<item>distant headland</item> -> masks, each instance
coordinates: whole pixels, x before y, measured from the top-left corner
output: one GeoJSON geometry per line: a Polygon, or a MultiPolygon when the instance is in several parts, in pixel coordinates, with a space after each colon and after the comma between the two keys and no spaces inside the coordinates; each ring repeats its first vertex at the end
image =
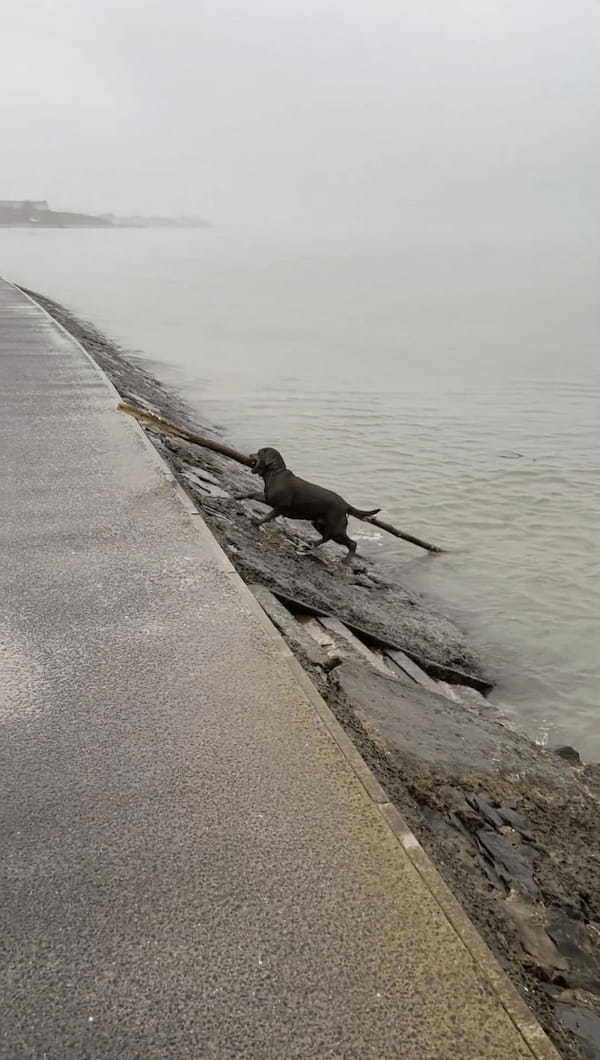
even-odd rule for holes
{"type": "Polygon", "coordinates": [[[121,216],[111,213],[92,215],[69,211],[56,211],[51,209],[46,200],[0,200],[0,226],[51,227],[67,228],[78,227],[90,227],[113,228],[119,227],[138,228],[168,227],[173,228],[203,228],[210,227],[210,223],[204,219],[193,216],[183,216],[173,217],[136,215],[128,216],[121,216]]]}

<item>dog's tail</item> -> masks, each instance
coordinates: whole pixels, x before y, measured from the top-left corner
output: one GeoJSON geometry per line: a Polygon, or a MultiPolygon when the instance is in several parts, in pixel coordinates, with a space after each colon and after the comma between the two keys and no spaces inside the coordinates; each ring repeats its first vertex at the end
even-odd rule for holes
{"type": "Polygon", "coordinates": [[[371,517],[379,513],[382,510],[379,508],[367,511],[358,509],[352,506],[353,505],[348,505],[347,512],[352,515],[358,518],[364,518],[371,517]]]}

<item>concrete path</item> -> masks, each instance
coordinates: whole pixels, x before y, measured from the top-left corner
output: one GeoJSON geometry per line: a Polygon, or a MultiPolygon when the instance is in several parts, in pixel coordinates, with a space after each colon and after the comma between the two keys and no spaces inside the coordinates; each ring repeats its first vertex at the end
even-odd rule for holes
{"type": "Polygon", "coordinates": [[[116,394],[79,346],[21,293],[0,281],[0,977],[0,1056],[6,1060],[92,1058],[400,1058],[422,1060],[507,1060],[556,1055],[485,952],[473,957],[475,935],[457,911],[452,925],[435,874],[419,870],[386,820],[391,809],[371,798],[331,733],[324,708],[135,423],[115,410],[116,394]]]}

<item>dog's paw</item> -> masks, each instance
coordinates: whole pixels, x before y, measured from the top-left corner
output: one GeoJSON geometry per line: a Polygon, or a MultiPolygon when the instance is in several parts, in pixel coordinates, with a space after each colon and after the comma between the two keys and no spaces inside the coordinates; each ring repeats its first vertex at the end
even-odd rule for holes
{"type": "Polygon", "coordinates": [[[363,561],[359,560],[352,560],[348,563],[354,575],[360,576],[365,576],[368,572],[368,567],[363,561]]]}
{"type": "Polygon", "coordinates": [[[341,560],[341,568],[353,574],[360,573],[366,571],[366,568],[360,559],[351,554],[349,554],[341,560]]]}
{"type": "Polygon", "coordinates": [[[299,554],[312,554],[315,550],[313,546],[307,541],[297,537],[290,535],[290,539],[294,546],[295,551],[299,554]]]}

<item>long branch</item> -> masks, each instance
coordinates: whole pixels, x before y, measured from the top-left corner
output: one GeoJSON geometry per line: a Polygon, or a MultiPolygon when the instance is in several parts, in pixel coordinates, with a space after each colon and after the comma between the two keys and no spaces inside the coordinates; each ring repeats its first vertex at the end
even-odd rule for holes
{"type": "Polygon", "coordinates": [[[424,549],[433,553],[440,553],[444,551],[443,549],[414,536],[406,532],[402,531],[390,524],[372,516],[364,519],[363,521],[374,525],[397,537],[412,543],[424,549]]]}
{"type": "Polygon", "coordinates": [[[252,467],[252,462],[249,457],[238,451],[213,439],[198,434],[164,419],[154,414],[122,401],[118,406],[119,410],[131,415],[139,421],[147,423],[165,432],[179,437],[187,441],[219,453],[248,467],[252,467]]]}

